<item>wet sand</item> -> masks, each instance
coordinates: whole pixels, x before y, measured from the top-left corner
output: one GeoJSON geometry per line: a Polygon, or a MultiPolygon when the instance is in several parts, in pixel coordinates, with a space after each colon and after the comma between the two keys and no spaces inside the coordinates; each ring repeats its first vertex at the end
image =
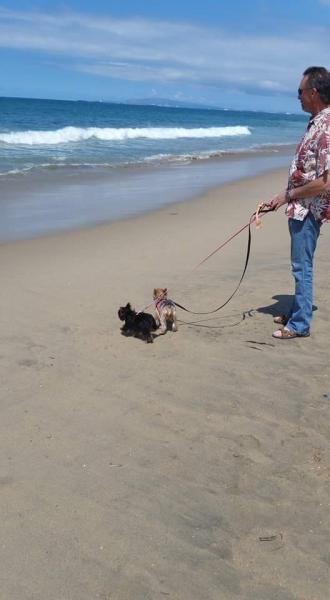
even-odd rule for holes
{"type": "Polygon", "coordinates": [[[1,244],[0,374],[1,378],[1,468],[0,472],[2,527],[0,550],[1,597],[12,600],[152,600],[164,598],[182,600],[326,600],[329,588],[330,536],[330,446],[329,291],[328,262],[330,239],[327,225],[322,231],[315,261],[315,310],[311,338],[282,341],[272,339],[273,316],[287,308],[292,290],[286,217],[282,212],[265,216],[262,230],[253,230],[252,254],[246,278],[230,304],[216,314],[198,317],[179,312],[179,331],[161,336],[152,344],[121,336],[117,308],[128,300],[139,309],[150,302],[153,287],[168,286],[171,297],[195,311],[208,311],[224,302],[236,286],[243,268],[247,241],[245,233],[194,272],[194,265],[247,220],[258,204],[286,185],[286,169],[222,186],[193,201],[169,205],[156,212],[84,230],[31,240],[1,244]]]}
{"type": "Polygon", "coordinates": [[[200,160],[164,162],[157,164],[108,168],[104,167],[76,168],[62,167],[32,170],[21,174],[0,174],[0,242],[21,239],[30,239],[34,237],[82,228],[138,215],[178,202],[202,195],[209,189],[244,177],[257,175],[286,165],[289,161],[290,146],[271,148],[246,152],[226,153],[210,159],[200,160]]]}

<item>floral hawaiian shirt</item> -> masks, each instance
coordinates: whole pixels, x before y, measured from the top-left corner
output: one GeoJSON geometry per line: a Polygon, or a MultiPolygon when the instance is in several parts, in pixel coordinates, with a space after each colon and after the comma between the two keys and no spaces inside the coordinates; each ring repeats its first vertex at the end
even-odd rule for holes
{"type": "MultiPolygon", "coordinates": [[[[308,126],[304,135],[297,147],[295,155],[290,168],[289,175],[288,189],[290,189],[301,186],[320,177],[328,170],[330,170],[330,107],[327,107],[310,119],[308,126]]],[[[287,216],[294,219],[302,221],[306,216],[310,210],[316,220],[321,223],[330,221],[330,189],[315,197],[302,199],[291,201],[288,205],[286,211],[287,216]]]]}

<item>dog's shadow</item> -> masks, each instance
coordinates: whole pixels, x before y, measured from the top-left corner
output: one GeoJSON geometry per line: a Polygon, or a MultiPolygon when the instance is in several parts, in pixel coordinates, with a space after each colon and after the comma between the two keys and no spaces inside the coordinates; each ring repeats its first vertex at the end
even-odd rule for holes
{"type": "MultiPolygon", "coordinates": [[[[134,338],[140,341],[145,343],[146,341],[145,336],[144,336],[133,331],[129,331],[120,329],[120,332],[122,336],[129,338],[134,338]]],[[[168,329],[163,333],[157,333],[158,330],[155,331],[150,333],[151,339],[152,337],[152,343],[159,339],[160,338],[164,337],[165,333],[166,333],[171,330],[169,329],[168,329]]],[[[149,344],[150,342],[151,340],[149,340],[149,344]]]]}
{"type": "Polygon", "coordinates": [[[135,339],[145,343],[147,342],[149,343],[153,343],[159,335],[157,335],[154,333],[150,333],[150,338],[152,339],[147,340],[145,336],[141,333],[137,333],[133,331],[120,329],[120,331],[121,335],[127,338],[135,338],[135,339]]]}

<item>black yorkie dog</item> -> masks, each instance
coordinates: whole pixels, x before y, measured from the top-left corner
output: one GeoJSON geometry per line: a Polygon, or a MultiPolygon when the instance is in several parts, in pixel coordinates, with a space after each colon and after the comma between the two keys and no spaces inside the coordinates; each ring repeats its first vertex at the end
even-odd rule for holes
{"type": "Polygon", "coordinates": [[[127,303],[127,305],[118,309],[118,316],[120,320],[125,322],[121,329],[123,335],[130,336],[139,337],[143,339],[148,343],[152,343],[153,339],[151,332],[157,329],[156,321],[152,315],[144,312],[136,313],[131,307],[130,303],[127,303]]]}

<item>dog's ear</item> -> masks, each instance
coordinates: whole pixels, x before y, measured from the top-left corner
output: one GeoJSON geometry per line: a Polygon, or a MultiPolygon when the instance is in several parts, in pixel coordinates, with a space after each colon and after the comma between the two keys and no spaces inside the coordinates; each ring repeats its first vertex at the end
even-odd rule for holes
{"type": "Polygon", "coordinates": [[[127,303],[126,308],[130,310],[131,308],[131,307],[130,303],[127,303]]]}
{"type": "Polygon", "coordinates": [[[165,288],[161,291],[163,291],[164,295],[167,294],[167,288],[165,288]]]}
{"type": "Polygon", "coordinates": [[[154,288],[153,293],[153,298],[155,299],[157,296],[157,290],[158,289],[154,288]]]}

